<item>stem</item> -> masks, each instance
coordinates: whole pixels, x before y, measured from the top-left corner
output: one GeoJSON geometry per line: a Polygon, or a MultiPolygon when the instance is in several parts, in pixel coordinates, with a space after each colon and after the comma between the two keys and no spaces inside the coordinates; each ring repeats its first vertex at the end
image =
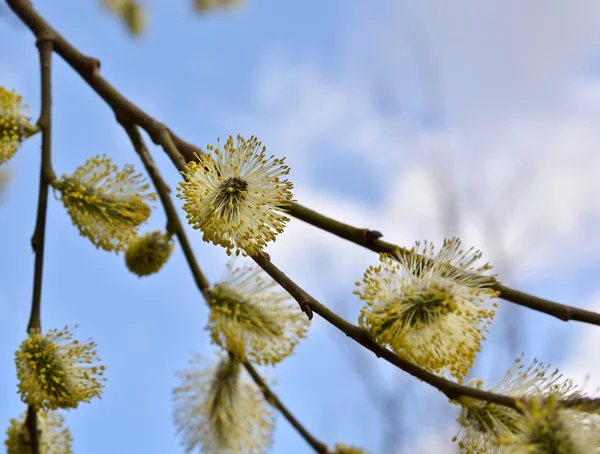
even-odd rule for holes
{"type": "MultiPolygon", "coordinates": [[[[379,239],[380,232],[357,228],[330,218],[297,203],[293,202],[286,208],[290,214],[300,220],[378,253],[387,253],[394,254],[398,251],[402,254],[409,253],[406,249],[379,239]]],[[[577,321],[600,326],[600,314],[595,312],[558,303],[521,292],[507,287],[494,280],[488,287],[500,293],[499,297],[505,300],[524,307],[553,316],[563,321],[577,321]]]]}
{"type": "Polygon", "coordinates": [[[166,130],[161,130],[155,137],[155,143],[161,146],[166,153],[174,164],[177,169],[181,171],[184,171],[187,161],[183,157],[179,150],[175,144],[170,133],[166,130]]]}
{"type": "MultiPolygon", "coordinates": [[[[177,136],[164,124],[155,119],[129,100],[99,74],[100,63],[97,59],[85,56],[53,29],[35,10],[29,0],[5,0],[9,6],[30,29],[38,37],[45,33],[54,42],[54,49],[88,84],[113,110],[120,122],[129,122],[139,125],[150,135],[155,144],[162,145],[177,169],[184,172],[186,162],[196,160],[195,156],[203,153],[201,149],[177,136]]],[[[291,203],[287,210],[291,215],[310,224],[376,252],[384,252],[393,253],[397,246],[378,239],[383,235],[379,232],[367,229],[360,229],[334,220],[296,203],[291,203]]],[[[496,282],[489,286],[500,293],[500,298],[518,305],[553,316],[563,321],[577,321],[600,326],[600,314],[590,311],[554,302],[508,288],[496,282]]]]}
{"type": "Polygon", "coordinates": [[[25,424],[29,433],[30,439],[31,454],[40,454],[39,441],[39,436],[37,424],[37,415],[35,407],[33,405],[29,405],[27,410],[27,414],[25,424]]]}
{"type": "MultiPolygon", "coordinates": [[[[44,254],[47,207],[49,184],[55,177],[51,164],[51,128],[52,124],[51,111],[52,98],[51,93],[51,74],[52,40],[39,38],[37,42],[40,57],[41,79],[41,113],[37,123],[42,132],[41,161],[37,216],[35,229],[31,242],[35,256],[33,292],[30,317],[27,328],[28,333],[36,329],[41,331],[41,300],[44,254]]],[[[29,432],[31,443],[32,454],[39,454],[40,450],[36,408],[30,404],[25,422],[29,432]]]]}
{"type": "MultiPolygon", "coordinates": [[[[462,396],[482,400],[517,409],[517,400],[511,397],[482,390],[462,385],[438,376],[398,356],[389,350],[378,345],[367,331],[346,321],[320,303],[289,278],[268,259],[264,256],[252,256],[252,258],[259,266],[287,291],[298,303],[301,307],[308,306],[316,313],[355,341],[385,360],[416,378],[436,388],[452,401],[462,396]]],[[[591,399],[585,402],[591,407],[595,403],[597,406],[600,402],[596,399],[591,399]]],[[[562,402],[566,405],[572,405],[571,400],[562,402]]]]}
{"type": "MultiPolygon", "coordinates": [[[[196,260],[184,229],[169,194],[169,189],[164,181],[149,152],[137,127],[131,123],[121,122],[123,127],[127,133],[137,153],[140,157],[157,191],[165,212],[169,228],[176,234],[184,251],[186,259],[199,289],[203,296],[208,299],[208,292],[210,285],[200,268],[196,260]]],[[[267,401],[273,404],[308,443],[314,448],[317,453],[324,454],[328,452],[326,446],[315,439],[299,422],[279,400],[249,362],[244,360],[243,364],[257,385],[261,390],[267,401]]],[[[164,134],[161,138],[167,148],[172,146],[172,150],[177,151],[168,134],[164,134]]],[[[170,150],[165,150],[168,154],[170,150]]]]}
{"type": "Polygon", "coordinates": [[[159,171],[150,155],[138,129],[134,124],[122,122],[122,125],[129,137],[137,153],[140,157],[156,189],[166,214],[169,232],[175,233],[180,243],[187,261],[196,283],[201,293],[206,297],[208,291],[210,287],[210,283],[202,272],[195,258],[190,244],[182,224],[169,194],[170,190],[162,178],[159,171]]]}
{"type": "Polygon", "coordinates": [[[51,164],[51,66],[52,42],[48,40],[39,40],[37,44],[40,56],[41,78],[41,113],[37,123],[42,132],[41,164],[37,215],[34,233],[31,240],[32,248],[35,254],[33,293],[30,319],[27,328],[28,334],[31,329],[41,329],[40,311],[44,252],[46,218],[49,184],[55,177],[51,164]]]}
{"type": "Polygon", "coordinates": [[[313,449],[316,452],[320,454],[327,454],[328,452],[327,446],[315,439],[302,425],[289,411],[273,392],[270,389],[251,364],[246,361],[242,361],[244,366],[255,382],[258,385],[266,400],[278,409],[280,412],[313,449]]]}

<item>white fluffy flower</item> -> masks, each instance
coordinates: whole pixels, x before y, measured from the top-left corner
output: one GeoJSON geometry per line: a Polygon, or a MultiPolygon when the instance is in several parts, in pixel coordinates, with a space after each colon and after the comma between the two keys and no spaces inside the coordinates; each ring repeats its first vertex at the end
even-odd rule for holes
{"type": "Polygon", "coordinates": [[[248,141],[238,135],[236,144],[230,135],[222,151],[217,147],[208,146],[209,155],[198,156],[198,162],[189,162],[185,174],[186,181],[180,183],[178,197],[183,199],[188,221],[194,228],[202,230],[204,241],[225,247],[229,255],[234,249],[236,254],[255,255],[264,248],[267,242],[274,241],[277,234],[282,232],[288,219],[281,211],[292,199],[292,184],[282,178],[289,173],[289,167],[283,164],[285,160],[266,156],[266,149],[253,135],[248,141]]]}
{"type": "Polygon", "coordinates": [[[291,298],[288,293],[281,290],[277,284],[258,267],[250,266],[235,269],[230,262],[226,280],[215,285],[211,290],[207,302],[211,309],[208,328],[215,343],[242,359],[248,358],[252,362],[258,364],[275,364],[291,354],[298,343],[306,334],[308,319],[291,298]]]}
{"type": "MultiPolygon", "coordinates": [[[[37,425],[40,454],[72,454],[72,437],[68,428],[64,428],[63,425],[65,420],[63,416],[53,411],[48,413],[41,411],[37,411],[37,425]]],[[[27,410],[17,419],[11,419],[10,424],[7,430],[7,436],[5,443],[7,450],[7,454],[31,454],[30,436],[26,424],[27,410]]]]}
{"type": "Polygon", "coordinates": [[[183,436],[187,453],[199,448],[205,454],[243,453],[254,454],[263,453],[270,443],[273,426],[273,416],[266,407],[266,403],[260,390],[255,384],[244,379],[242,375],[241,365],[235,358],[223,357],[217,367],[207,368],[200,356],[196,354],[188,368],[178,373],[182,381],[180,385],[174,389],[173,395],[174,403],[174,417],[178,430],[183,436]]]}
{"type": "MultiPolygon", "coordinates": [[[[535,360],[525,371],[520,357],[507,372],[491,389],[492,392],[525,399],[521,405],[521,412],[505,406],[464,397],[460,398],[455,401],[463,407],[458,421],[462,427],[455,439],[459,439],[459,445],[463,453],[543,454],[547,452],[581,454],[599,452],[588,448],[598,442],[599,416],[572,409],[561,408],[556,405],[556,399],[574,399],[584,396],[571,380],[564,379],[558,370],[549,374],[549,367],[535,360]],[[548,452],[544,447],[549,443],[558,450],[548,452]]],[[[483,382],[479,380],[470,380],[469,385],[481,388],[483,382]]]]}
{"type": "Polygon", "coordinates": [[[481,253],[472,248],[465,252],[460,249],[460,240],[454,239],[445,241],[440,251],[436,253],[432,244],[426,242],[420,251],[418,242],[414,248],[395,257],[388,254],[380,254],[380,265],[368,267],[362,282],[364,290],[355,292],[367,303],[360,313],[359,324],[370,331],[378,342],[389,347],[397,354],[432,372],[451,376],[460,381],[467,375],[489,324],[494,315],[492,299],[497,294],[487,287],[492,281],[492,277],[481,274],[492,268],[487,264],[477,268],[470,266],[481,257],[481,253]]]}

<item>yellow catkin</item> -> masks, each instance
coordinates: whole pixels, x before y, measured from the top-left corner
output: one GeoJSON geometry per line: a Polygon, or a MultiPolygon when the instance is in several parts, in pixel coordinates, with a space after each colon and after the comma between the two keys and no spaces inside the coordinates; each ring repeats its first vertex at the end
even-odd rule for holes
{"type": "MultiPolygon", "coordinates": [[[[574,408],[560,408],[553,404],[562,399],[576,399],[585,396],[571,380],[563,378],[559,370],[550,371],[550,366],[535,360],[525,369],[520,356],[514,363],[505,375],[491,387],[490,391],[519,399],[520,410],[463,396],[452,402],[461,406],[461,414],[457,420],[462,428],[454,438],[463,454],[473,454],[502,453],[506,454],[529,453],[540,454],[548,452],[580,454],[598,452],[593,450],[600,446],[598,435],[600,428],[600,415],[589,414],[574,408]],[[546,450],[548,443],[552,444],[558,450],[546,450]]],[[[484,381],[474,378],[467,385],[481,389],[484,381]]]]}
{"type": "Polygon", "coordinates": [[[4,169],[0,169],[0,204],[3,200],[4,194],[11,178],[11,173],[8,171],[4,169]]]}
{"type": "Polygon", "coordinates": [[[339,443],[334,446],[334,450],[330,453],[333,454],[367,454],[367,452],[359,448],[354,447],[345,445],[346,444],[339,444],[339,443]]]}
{"type": "Polygon", "coordinates": [[[188,163],[184,176],[186,181],[180,183],[178,197],[184,200],[183,208],[187,214],[188,223],[203,233],[203,240],[226,248],[228,256],[235,250],[236,255],[255,255],[265,247],[268,242],[275,241],[276,235],[282,232],[288,219],[282,212],[292,199],[292,184],[282,178],[289,173],[289,168],[284,163],[284,159],[266,156],[266,149],[253,135],[248,141],[238,135],[236,142],[231,135],[222,149],[207,145],[209,155],[197,156],[197,161],[188,163]]]}
{"type": "Polygon", "coordinates": [[[22,97],[14,92],[0,86],[0,166],[12,158],[20,146],[24,139],[32,135],[39,130],[37,127],[30,124],[29,118],[25,114],[28,106],[22,104],[22,97]]]}
{"type": "Polygon", "coordinates": [[[562,408],[558,401],[563,397],[558,393],[554,393],[547,396],[535,396],[520,402],[519,409],[524,416],[517,435],[512,443],[508,444],[507,451],[512,454],[522,453],[533,454],[588,454],[600,452],[600,415],[580,411],[576,408],[568,409],[562,408]]]}
{"type": "Polygon", "coordinates": [[[168,260],[174,248],[174,242],[169,234],[158,231],[153,231],[145,234],[139,237],[129,245],[126,251],[125,256],[126,265],[131,272],[141,277],[158,272],[168,260]]]}
{"type": "Polygon", "coordinates": [[[471,266],[482,254],[471,249],[466,252],[462,250],[458,239],[445,240],[443,247],[436,253],[432,244],[426,242],[421,250],[419,242],[410,252],[396,255],[380,254],[380,265],[368,267],[362,282],[357,283],[364,288],[355,292],[367,303],[360,313],[359,324],[368,330],[380,344],[388,346],[397,354],[432,372],[454,378],[461,382],[472,366],[495,312],[492,299],[498,295],[487,287],[492,281],[492,277],[481,274],[490,269],[488,264],[477,268],[471,266]]]}
{"type": "Polygon", "coordinates": [[[178,373],[182,383],[173,390],[174,418],[179,433],[183,436],[183,444],[188,452],[199,450],[206,454],[220,454],[224,452],[257,454],[263,453],[270,444],[273,427],[273,415],[269,410],[259,388],[243,376],[242,366],[235,358],[223,356],[217,367],[207,367],[201,357],[197,355],[191,360],[188,368],[178,373]]]}
{"type": "Polygon", "coordinates": [[[288,294],[280,290],[276,283],[259,268],[251,266],[236,269],[230,262],[226,280],[214,286],[207,301],[211,311],[207,328],[210,332],[213,342],[240,358],[247,359],[256,364],[276,364],[292,353],[295,347],[306,334],[308,319],[288,294]]]}
{"type": "Polygon", "coordinates": [[[228,9],[242,5],[242,0],[194,0],[194,6],[197,11],[201,13],[205,13],[213,10],[220,9],[228,9]]]}
{"type": "Polygon", "coordinates": [[[86,237],[97,247],[109,251],[119,252],[126,249],[129,244],[136,239],[139,226],[146,222],[151,212],[151,208],[145,201],[156,201],[156,194],[148,192],[149,186],[141,174],[135,174],[132,166],[126,166],[121,171],[105,156],[95,156],[81,166],[71,175],[66,175],[52,183],[54,188],[60,191],[61,198],[73,223],[78,229],[81,235],[86,237]]]}
{"type": "Polygon", "coordinates": [[[102,2],[105,8],[121,19],[126,26],[129,32],[134,36],[140,36],[145,30],[147,23],[147,12],[143,4],[136,0],[103,0],[102,2]]]}
{"type": "MultiPolygon", "coordinates": [[[[63,425],[65,420],[63,416],[55,412],[51,412],[37,411],[37,422],[39,446],[40,454],[72,454],[72,437],[68,428],[64,428],[63,425]]],[[[14,418],[10,420],[10,424],[6,432],[6,436],[5,445],[7,449],[7,454],[31,454],[30,435],[25,423],[27,415],[27,410],[17,419],[14,418]]]]}
{"type": "Polygon", "coordinates": [[[96,364],[99,360],[96,354],[96,346],[94,342],[90,341],[83,343],[73,339],[73,335],[66,326],[61,332],[55,329],[49,331],[45,335],[40,333],[39,329],[32,330],[30,334],[23,342],[15,354],[18,380],[18,389],[24,403],[48,410],[63,408],[76,408],[80,402],[88,402],[95,397],[100,397],[104,380],[103,375],[105,367],[96,364]]]}

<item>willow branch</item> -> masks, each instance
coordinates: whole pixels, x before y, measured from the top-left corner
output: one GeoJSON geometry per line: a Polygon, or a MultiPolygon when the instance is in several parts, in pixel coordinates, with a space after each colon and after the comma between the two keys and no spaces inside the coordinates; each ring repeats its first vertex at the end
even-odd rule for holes
{"type": "MultiPolygon", "coordinates": [[[[298,219],[347,240],[378,253],[403,254],[410,253],[407,249],[379,239],[382,235],[376,231],[357,228],[330,218],[292,201],[288,209],[289,213],[298,219]]],[[[524,307],[553,316],[563,321],[577,321],[600,326],[600,314],[595,312],[557,303],[512,289],[502,285],[495,280],[490,283],[489,288],[499,292],[499,297],[505,300],[524,307]]]]}
{"type": "MultiPolygon", "coordinates": [[[[53,41],[55,50],[88,84],[112,109],[120,120],[137,124],[147,132],[155,143],[163,146],[176,168],[182,172],[185,168],[185,163],[196,159],[196,155],[203,154],[201,149],[175,135],[166,125],[152,117],[129,100],[100,75],[100,63],[97,59],[86,56],[80,52],[50,26],[35,10],[29,0],[5,0],[9,6],[30,29],[38,37],[44,34],[53,41]]],[[[393,253],[397,246],[378,239],[383,235],[378,231],[358,228],[334,220],[296,203],[292,203],[287,209],[291,215],[321,229],[376,252],[386,252],[393,253]]],[[[500,298],[518,305],[553,316],[563,321],[577,321],[600,326],[600,314],[590,311],[558,303],[514,290],[495,282],[489,286],[500,293],[500,298]]]]}
{"type": "MultiPolygon", "coordinates": [[[[187,261],[196,283],[203,296],[208,299],[209,282],[202,272],[197,262],[180,219],[169,194],[170,190],[164,181],[149,152],[137,127],[131,123],[121,122],[131,141],[136,152],[140,157],[157,191],[166,215],[169,228],[176,234],[183,249],[187,261]]],[[[307,442],[314,448],[317,453],[327,454],[327,447],[313,437],[281,402],[248,361],[244,361],[243,364],[263,394],[266,400],[274,405],[307,442]]],[[[171,138],[166,135],[162,139],[167,145],[171,138]]]]}
{"type": "MultiPolygon", "coordinates": [[[[294,298],[301,307],[308,306],[314,312],[333,325],[349,337],[381,358],[418,379],[437,389],[452,401],[460,397],[469,397],[509,407],[518,410],[517,399],[507,396],[462,385],[436,375],[400,357],[389,350],[380,346],[365,329],[361,328],[346,321],[319,302],[305,291],[289,278],[264,255],[258,255],[251,258],[294,298]]],[[[583,403],[590,408],[598,408],[600,400],[596,399],[585,399],[583,403]]],[[[562,404],[569,406],[574,406],[582,403],[581,399],[576,401],[566,400],[562,404]]]]}
{"type": "Polygon", "coordinates": [[[79,51],[66,40],[55,30],[38,14],[29,0],[6,0],[7,4],[38,38],[43,35],[54,43],[54,51],[64,59],[114,111],[120,119],[138,124],[146,131],[156,143],[156,138],[161,132],[165,131],[169,133],[178,149],[193,157],[194,153],[202,153],[199,148],[179,138],[162,123],[153,118],[125,97],[100,75],[100,61],[94,58],[86,56],[79,51]]]}
{"type": "MultiPolygon", "coordinates": [[[[50,180],[55,178],[51,163],[51,129],[52,125],[51,108],[52,99],[51,92],[51,70],[52,42],[40,36],[37,42],[40,60],[41,84],[41,112],[37,125],[41,130],[42,138],[38,204],[35,228],[31,241],[32,246],[35,256],[33,292],[30,317],[27,327],[28,334],[35,329],[41,329],[41,299],[45,240],[47,205],[50,180]]],[[[36,408],[30,404],[25,423],[30,436],[31,452],[35,454],[39,454],[40,450],[36,408]]]]}
{"type": "Polygon", "coordinates": [[[188,264],[200,292],[206,297],[210,287],[210,283],[202,272],[195,258],[193,251],[175,207],[169,194],[170,190],[162,178],[148,150],[138,129],[133,123],[121,122],[122,125],[129,137],[135,150],[140,157],[156,189],[167,218],[167,230],[176,235],[182,248],[188,264]]]}
{"type": "Polygon", "coordinates": [[[242,363],[257,385],[258,385],[266,400],[278,409],[280,412],[304,439],[314,450],[316,452],[320,454],[327,454],[328,452],[327,446],[314,438],[288,410],[285,406],[271,390],[251,364],[244,360],[242,363]]]}
{"type": "Polygon", "coordinates": [[[37,420],[37,415],[35,407],[33,405],[29,405],[27,410],[27,414],[25,424],[30,435],[30,446],[32,454],[40,454],[39,439],[38,427],[37,420]]]}
{"type": "Polygon", "coordinates": [[[51,71],[52,42],[41,38],[37,43],[40,57],[41,77],[41,113],[37,123],[42,135],[41,159],[37,215],[34,233],[31,240],[32,248],[35,254],[33,293],[30,317],[26,332],[36,328],[41,329],[40,311],[44,252],[46,218],[49,184],[55,177],[51,163],[51,71]]]}

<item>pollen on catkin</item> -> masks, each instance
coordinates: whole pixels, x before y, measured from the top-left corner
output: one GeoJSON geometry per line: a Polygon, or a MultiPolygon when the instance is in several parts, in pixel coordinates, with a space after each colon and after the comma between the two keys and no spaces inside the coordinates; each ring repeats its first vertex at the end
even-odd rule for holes
{"type": "Polygon", "coordinates": [[[104,366],[96,364],[99,360],[96,353],[96,344],[90,340],[84,343],[74,340],[70,329],[66,327],[62,330],[53,329],[42,335],[39,329],[33,329],[15,353],[18,381],[18,388],[22,401],[29,405],[34,405],[45,410],[76,408],[82,402],[88,402],[95,397],[100,397],[104,383],[104,366]]]}
{"type": "MultiPolygon", "coordinates": [[[[535,415],[542,415],[535,411],[537,403],[529,407],[527,403],[520,411],[501,405],[466,397],[461,397],[452,402],[461,406],[461,414],[457,420],[461,427],[454,441],[458,441],[462,453],[470,454],[505,453],[541,453],[547,451],[536,451],[529,445],[526,450],[518,451],[527,445],[526,440],[532,439],[526,435],[535,424],[548,424],[538,418],[536,423],[535,415]],[[528,407],[532,410],[531,415],[527,415],[528,407]]],[[[564,378],[558,370],[549,373],[549,366],[535,360],[525,370],[520,356],[508,371],[489,391],[517,398],[524,402],[538,398],[545,402],[551,395],[559,399],[573,399],[585,396],[572,381],[564,378]]],[[[560,415],[572,421],[578,421],[582,428],[595,427],[596,433],[600,426],[598,422],[599,415],[593,415],[573,409],[559,409],[560,415]]],[[[481,389],[483,382],[474,378],[467,384],[481,389]]],[[[575,434],[576,439],[584,438],[575,434]]]]}
{"type": "Polygon", "coordinates": [[[30,136],[40,129],[30,124],[30,119],[25,115],[28,105],[22,105],[22,97],[13,91],[9,91],[0,85],[0,165],[11,159],[18,149],[25,138],[30,136]]]}
{"type": "Polygon", "coordinates": [[[270,445],[274,419],[259,388],[242,375],[242,367],[239,361],[229,356],[222,356],[217,367],[208,367],[200,356],[196,355],[191,361],[188,368],[178,373],[182,383],[173,390],[174,418],[178,431],[183,437],[183,444],[187,452],[198,450],[207,454],[238,453],[256,454],[265,452],[266,448],[270,445]]]}
{"type": "MultiPolygon", "coordinates": [[[[72,454],[72,437],[68,428],[63,427],[65,420],[63,416],[55,412],[51,412],[37,411],[37,422],[39,446],[39,450],[40,454],[72,454]]],[[[17,419],[14,418],[10,420],[10,424],[6,432],[6,436],[5,445],[7,449],[7,454],[31,454],[31,441],[29,433],[25,423],[27,415],[27,410],[17,419]]]]}
{"type": "Polygon", "coordinates": [[[470,249],[466,252],[460,249],[460,242],[457,238],[445,241],[440,251],[436,253],[432,244],[426,242],[421,250],[419,241],[412,250],[396,256],[380,254],[380,265],[368,267],[362,282],[357,282],[358,286],[364,285],[363,290],[354,292],[367,304],[361,311],[358,324],[368,330],[380,344],[388,346],[397,354],[429,371],[454,378],[461,382],[469,371],[495,313],[492,308],[497,304],[491,301],[497,294],[485,286],[492,282],[492,277],[481,274],[491,268],[488,264],[477,268],[470,266],[481,256],[481,252],[470,249]]]}
{"type": "Polygon", "coordinates": [[[243,2],[240,0],[195,0],[194,5],[196,10],[201,13],[205,13],[212,10],[230,8],[238,6],[243,2]]]}
{"type": "Polygon", "coordinates": [[[126,166],[120,172],[107,156],[97,156],[88,160],[71,175],[65,175],[59,180],[55,180],[52,184],[54,188],[60,191],[61,198],[74,225],[78,228],[81,235],[87,237],[97,248],[117,252],[124,250],[136,237],[139,226],[147,220],[151,212],[151,207],[144,201],[156,201],[156,194],[148,192],[149,186],[141,174],[135,174],[132,166],[126,166]]]}
{"type": "Polygon", "coordinates": [[[225,280],[212,288],[206,301],[211,309],[208,326],[213,342],[226,349],[238,358],[247,359],[256,364],[276,364],[292,353],[295,347],[305,335],[309,323],[308,319],[286,292],[281,291],[275,282],[258,267],[250,266],[235,268],[232,263],[227,264],[228,274],[225,280]]]}
{"type": "Polygon", "coordinates": [[[129,244],[125,254],[125,261],[128,268],[131,272],[141,277],[145,276],[158,272],[168,260],[174,248],[174,243],[170,234],[158,231],[149,232],[137,238],[129,244]]]}
{"type": "Polygon", "coordinates": [[[507,447],[506,452],[512,454],[594,454],[600,453],[600,416],[571,408],[563,408],[558,401],[563,397],[558,392],[547,396],[536,396],[520,401],[518,406],[523,415],[517,435],[507,447]]]}
{"type": "Polygon", "coordinates": [[[367,452],[359,448],[354,447],[339,443],[334,446],[334,450],[330,452],[332,453],[330,454],[367,454],[367,452]]]}
{"type": "Polygon", "coordinates": [[[102,0],[104,7],[120,18],[127,27],[129,32],[134,36],[138,36],[142,34],[146,27],[147,21],[147,13],[143,4],[136,0],[102,0]]]}
{"type": "Polygon", "coordinates": [[[0,169],[0,203],[2,203],[5,191],[11,178],[11,176],[10,172],[4,169],[0,169]]]}
{"type": "Polygon", "coordinates": [[[199,161],[188,163],[184,174],[186,181],[180,183],[178,197],[184,200],[183,208],[187,213],[188,223],[203,232],[203,240],[226,248],[228,256],[235,250],[236,255],[255,255],[265,247],[268,242],[275,241],[276,235],[283,232],[285,224],[289,219],[282,212],[292,199],[292,183],[282,178],[289,173],[289,167],[284,164],[284,158],[266,157],[266,149],[254,135],[248,141],[238,135],[236,141],[230,136],[222,149],[207,145],[208,155],[196,156],[199,161]]]}

